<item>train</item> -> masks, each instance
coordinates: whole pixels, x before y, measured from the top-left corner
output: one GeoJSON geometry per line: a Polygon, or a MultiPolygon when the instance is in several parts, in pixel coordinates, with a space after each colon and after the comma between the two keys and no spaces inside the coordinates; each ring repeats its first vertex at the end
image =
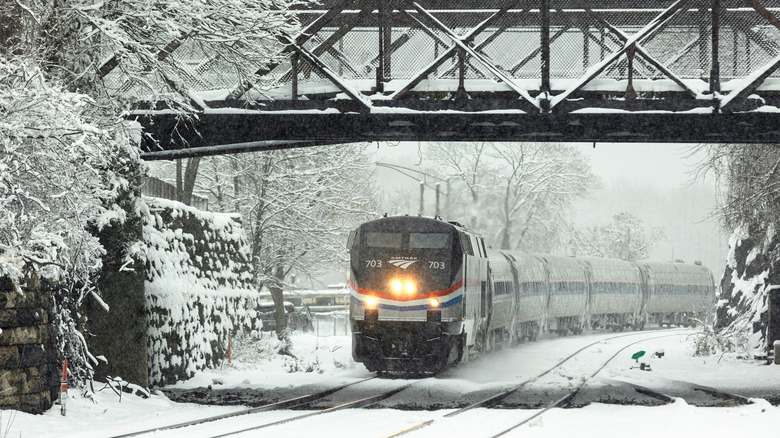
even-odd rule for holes
{"type": "Polygon", "coordinates": [[[648,324],[689,326],[713,312],[716,290],[712,272],[701,264],[667,263],[523,253],[487,248],[482,236],[457,223],[430,216],[384,216],[364,223],[350,233],[347,244],[350,254],[348,286],[350,295],[349,316],[352,333],[352,356],[370,371],[385,374],[436,374],[458,363],[475,359],[478,355],[516,343],[535,340],[540,333],[577,334],[586,329],[641,330],[648,324]]]}

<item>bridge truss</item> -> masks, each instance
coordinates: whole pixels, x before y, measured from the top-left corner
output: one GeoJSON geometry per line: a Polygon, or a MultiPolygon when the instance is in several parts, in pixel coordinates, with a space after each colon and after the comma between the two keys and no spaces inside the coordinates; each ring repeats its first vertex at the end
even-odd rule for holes
{"type": "Polygon", "coordinates": [[[643,2],[601,0],[320,0],[320,4],[295,10],[303,30],[299,35],[278,35],[278,47],[285,55],[282,61],[260,69],[250,66],[248,72],[220,69],[218,57],[183,41],[168,47],[167,61],[194,95],[193,104],[199,109],[197,118],[186,124],[169,110],[140,110],[133,113],[158,142],[144,141],[147,158],[165,158],[358,141],[521,141],[775,143],[780,135],[780,0],[647,0],[643,2]]]}

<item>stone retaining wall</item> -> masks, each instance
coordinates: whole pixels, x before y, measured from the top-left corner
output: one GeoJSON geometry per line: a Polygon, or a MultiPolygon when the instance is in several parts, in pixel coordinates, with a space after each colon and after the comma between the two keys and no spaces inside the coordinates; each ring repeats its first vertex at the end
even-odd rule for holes
{"type": "Polygon", "coordinates": [[[5,277],[0,277],[0,409],[14,409],[36,414],[41,413],[50,408],[57,395],[61,367],[53,319],[53,293],[46,287],[41,287],[37,281],[29,281],[16,290],[12,281],[5,277]]]}
{"type": "Polygon", "coordinates": [[[150,214],[144,218],[143,236],[146,246],[147,259],[145,293],[150,386],[162,386],[192,377],[196,371],[218,366],[227,359],[228,334],[243,331],[259,330],[263,325],[256,312],[263,297],[252,287],[250,256],[245,234],[237,215],[203,212],[178,202],[153,198],[145,198],[150,214]]]}

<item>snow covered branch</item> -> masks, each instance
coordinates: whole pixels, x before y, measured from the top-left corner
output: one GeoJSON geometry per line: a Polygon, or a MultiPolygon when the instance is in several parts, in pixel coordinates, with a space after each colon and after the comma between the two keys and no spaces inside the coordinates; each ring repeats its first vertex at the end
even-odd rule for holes
{"type": "Polygon", "coordinates": [[[564,145],[535,143],[509,143],[505,144],[485,143],[461,144],[431,144],[430,153],[434,166],[428,171],[443,178],[450,177],[458,182],[451,190],[448,201],[450,205],[447,220],[456,220],[467,223],[485,235],[487,241],[503,249],[522,249],[528,251],[550,251],[557,240],[556,236],[560,230],[549,225],[555,222],[556,212],[568,211],[573,200],[585,194],[594,181],[587,161],[576,148],[564,145]]]}

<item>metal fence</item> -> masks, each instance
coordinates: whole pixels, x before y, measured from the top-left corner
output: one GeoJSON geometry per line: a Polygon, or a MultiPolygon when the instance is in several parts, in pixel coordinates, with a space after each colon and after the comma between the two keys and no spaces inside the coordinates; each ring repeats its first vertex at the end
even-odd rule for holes
{"type": "Polygon", "coordinates": [[[348,313],[343,311],[338,312],[316,313],[311,313],[313,320],[313,331],[315,335],[320,337],[333,336],[347,336],[351,335],[348,313]]]}

